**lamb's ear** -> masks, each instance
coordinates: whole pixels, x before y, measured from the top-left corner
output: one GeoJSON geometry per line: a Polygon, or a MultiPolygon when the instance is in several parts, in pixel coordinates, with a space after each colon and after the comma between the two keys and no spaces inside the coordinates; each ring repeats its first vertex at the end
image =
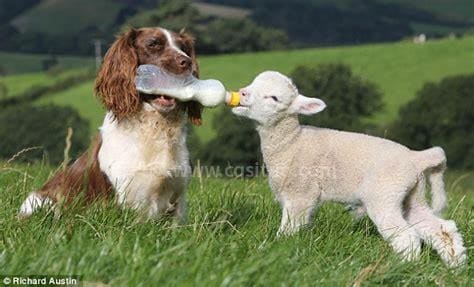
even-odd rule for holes
{"type": "Polygon", "coordinates": [[[315,114],[325,109],[326,105],[322,100],[315,98],[306,97],[302,95],[298,95],[293,101],[289,108],[289,112],[292,113],[296,113],[300,114],[309,115],[315,114]]]}

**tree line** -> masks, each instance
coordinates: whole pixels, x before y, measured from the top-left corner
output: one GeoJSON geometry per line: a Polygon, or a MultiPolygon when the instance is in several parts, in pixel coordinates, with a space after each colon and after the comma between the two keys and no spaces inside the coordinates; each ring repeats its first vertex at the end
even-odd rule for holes
{"type": "MultiPolygon", "coordinates": [[[[99,38],[108,43],[114,41],[114,35],[127,26],[162,26],[176,30],[186,28],[200,37],[197,43],[197,51],[201,54],[209,54],[280,49],[288,47],[338,45],[377,42],[396,41],[415,33],[412,23],[420,23],[457,30],[470,28],[474,23],[452,18],[448,15],[437,15],[410,5],[383,1],[369,0],[356,1],[302,0],[287,1],[283,0],[206,0],[206,2],[250,9],[251,13],[249,17],[242,19],[232,19],[201,14],[192,4],[192,0],[114,0],[122,6],[107,27],[94,22],[76,33],[69,33],[66,26],[63,33],[53,35],[45,32],[21,31],[8,22],[15,16],[37,4],[40,0],[27,0],[25,1],[0,1],[0,50],[20,52],[89,55],[93,54],[92,40],[99,38]]],[[[448,33],[442,29],[433,29],[427,32],[429,37],[436,37],[448,33]]]]}

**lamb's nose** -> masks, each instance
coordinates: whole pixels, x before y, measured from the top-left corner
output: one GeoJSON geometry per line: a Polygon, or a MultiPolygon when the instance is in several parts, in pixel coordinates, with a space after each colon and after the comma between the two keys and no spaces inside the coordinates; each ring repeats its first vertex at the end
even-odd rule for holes
{"type": "Polygon", "coordinates": [[[192,61],[191,60],[189,57],[182,55],[178,55],[176,58],[177,65],[181,68],[185,69],[189,69],[191,66],[192,61]]]}

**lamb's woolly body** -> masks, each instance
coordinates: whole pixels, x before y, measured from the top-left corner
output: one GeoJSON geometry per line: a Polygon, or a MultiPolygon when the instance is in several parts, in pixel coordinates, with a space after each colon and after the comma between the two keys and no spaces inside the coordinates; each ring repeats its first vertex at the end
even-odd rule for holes
{"type": "Polygon", "coordinates": [[[252,84],[242,89],[241,107],[234,109],[234,113],[254,119],[257,123],[257,129],[261,139],[261,149],[269,175],[270,186],[282,206],[283,213],[279,233],[287,234],[295,232],[302,226],[309,223],[312,212],[319,202],[329,200],[347,203],[357,206],[358,214],[366,211],[384,238],[390,241],[392,247],[406,259],[414,259],[419,257],[422,239],[431,243],[448,265],[455,266],[462,264],[466,261],[466,253],[463,242],[454,222],[436,216],[446,205],[443,177],[446,160],[443,149],[436,147],[422,151],[413,151],[395,142],[367,135],[299,125],[297,113],[309,114],[318,112],[326,106],[318,99],[312,99],[299,95],[296,88],[289,79],[277,72],[264,72],[257,77],[252,84]],[[427,177],[431,183],[433,200],[432,209],[428,206],[425,196],[425,181],[427,177]]]}
{"type": "MultiPolygon", "coordinates": [[[[282,120],[272,127],[259,127],[259,132],[261,139],[263,156],[270,173],[270,178],[278,193],[279,187],[292,177],[296,177],[302,186],[309,186],[317,184],[321,192],[318,197],[323,200],[337,200],[351,203],[367,198],[362,184],[368,177],[376,177],[378,181],[391,183],[397,186],[401,184],[406,188],[413,188],[426,169],[430,167],[428,151],[413,151],[401,145],[388,140],[366,135],[308,126],[299,126],[297,116],[291,116],[282,120]],[[406,177],[412,177],[411,181],[405,181],[406,177]],[[393,182],[396,178],[401,178],[400,182],[393,182]]],[[[444,159],[439,159],[436,166],[442,163],[444,159]]],[[[370,193],[368,199],[372,198],[374,194],[370,193]]]]}
{"type": "Polygon", "coordinates": [[[99,160],[101,169],[108,177],[116,191],[118,204],[147,209],[149,217],[166,212],[174,212],[176,207],[177,216],[182,217],[184,210],[184,194],[190,175],[189,157],[185,142],[186,136],[184,129],[184,116],[180,115],[175,118],[167,119],[156,111],[151,110],[144,113],[138,118],[118,122],[114,119],[112,114],[108,113],[100,130],[103,141],[99,154],[99,160]]]}

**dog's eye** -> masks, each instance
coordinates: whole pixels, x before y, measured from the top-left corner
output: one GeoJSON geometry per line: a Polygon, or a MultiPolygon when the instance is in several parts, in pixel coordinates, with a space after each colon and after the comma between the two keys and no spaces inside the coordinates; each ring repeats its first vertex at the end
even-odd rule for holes
{"type": "Polygon", "coordinates": [[[147,46],[151,48],[153,48],[161,46],[161,42],[157,39],[151,39],[147,42],[147,46]]]}

